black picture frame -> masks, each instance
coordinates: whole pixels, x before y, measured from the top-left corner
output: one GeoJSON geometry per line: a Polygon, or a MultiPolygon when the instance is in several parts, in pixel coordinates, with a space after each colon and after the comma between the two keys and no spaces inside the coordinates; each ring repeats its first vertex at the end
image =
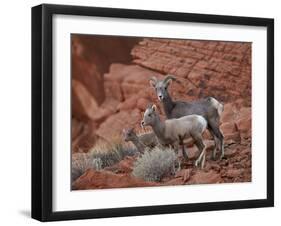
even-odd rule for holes
{"type": "Polygon", "coordinates": [[[266,207],[270,207],[274,206],[274,19],[262,18],[227,16],[183,13],[109,8],[105,8],[43,4],[32,8],[32,218],[42,221],[71,220],[75,219],[98,218],[130,216],[140,215],[161,214],[187,212],[220,210],[266,207]],[[53,184],[52,177],[52,121],[53,102],[52,55],[52,19],[55,14],[105,17],[173,21],[236,25],[258,26],[267,28],[267,198],[263,199],[251,200],[201,203],[189,204],[175,204],[155,206],[85,210],[78,210],[58,212],[53,212],[52,207],[53,198],[52,189],[53,184]]]}

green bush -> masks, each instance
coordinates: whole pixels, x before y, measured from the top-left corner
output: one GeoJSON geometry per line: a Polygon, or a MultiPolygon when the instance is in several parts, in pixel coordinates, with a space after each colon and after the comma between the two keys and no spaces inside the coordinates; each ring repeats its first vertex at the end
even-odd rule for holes
{"type": "Polygon", "coordinates": [[[169,149],[169,148],[163,150],[157,147],[150,151],[146,151],[143,155],[139,157],[135,163],[133,170],[132,175],[138,178],[140,178],[146,181],[160,181],[163,177],[164,176],[171,173],[175,173],[175,166],[177,158],[177,157],[173,149],[169,149]]]}

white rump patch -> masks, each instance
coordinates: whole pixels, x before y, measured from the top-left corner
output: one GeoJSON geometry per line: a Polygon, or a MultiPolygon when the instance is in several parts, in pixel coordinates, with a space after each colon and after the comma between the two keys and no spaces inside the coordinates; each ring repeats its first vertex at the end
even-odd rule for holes
{"type": "Polygon", "coordinates": [[[212,97],[210,97],[210,100],[212,104],[218,111],[219,116],[221,116],[222,113],[224,108],[223,104],[219,102],[219,101],[212,97]]]}

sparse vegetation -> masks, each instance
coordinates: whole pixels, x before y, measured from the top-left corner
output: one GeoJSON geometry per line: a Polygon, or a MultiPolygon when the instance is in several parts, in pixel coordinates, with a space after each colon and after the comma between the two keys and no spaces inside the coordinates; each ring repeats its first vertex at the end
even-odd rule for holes
{"type": "Polygon", "coordinates": [[[90,151],[91,154],[93,159],[100,159],[100,163],[101,167],[99,168],[103,168],[109,166],[110,166],[120,161],[126,156],[132,156],[136,154],[137,150],[127,145],[125,145],[120,137],[113,137],[111,143],[104,142],[100,142],[95,145],[90,151]]]}
{"type": "Polygon", "coordinates": [[[138,178],[140,178],[146,181],[160,181],[163,177],[164,176],[170,173],[174,173],[175,171],[175,166],[177,158],[177,157],[173,149],[167,148],[163,150],[158,147],[157,147],[150,151],[146,151],[143,155],[139,157],[135,163],[132,175],[138,178]]]}
{"type": "Polygon", "coordinates": [[[119,137],[115,137],[117,138],[113,138],[111,143],[101,141],[91,148],[88,153],[82,153],[76,154],[76,157],[72,161],[72,181],[76,180],[80,176],[88,169],[100,170],[105,167],[110,166],[122,160],[126,156],[132,156],[137,153],[137,150],[127,145],[125,145],[119,137]]]}
{"type": "Polygon", "coordinates": [[[92,169],[90,168],[96,169],[96,162],[94,162],[92,156],[88,154],[84,153],[79,153],[78,155],[77,153],[74,159],[72,159],[72,169],[71,171],[72,173],[71,176],[73,182],[75,180],[84,173],[87,169],[92,169]]]}

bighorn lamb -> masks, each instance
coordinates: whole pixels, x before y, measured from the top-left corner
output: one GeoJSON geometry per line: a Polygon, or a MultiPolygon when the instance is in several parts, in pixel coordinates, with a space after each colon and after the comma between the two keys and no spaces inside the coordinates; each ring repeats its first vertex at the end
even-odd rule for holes
{"type": "Polygon", "coordinates": [[[148,148],[155,148],[153,147],[157,146],[158,142],[156,135],[153,132],[145,133],[137,135],[132,127],[129,129],[124,129],[123,132],[123,136],[125,141],[127,142],[131,141],[136,147],[137,149],[140,153],[144,153],[145,149],[148,148]]]}
{"type": "Polygon", "coordinates": [[[185,153],[184,150],[183,140],[190,137],[194,139],[195,143],[199,150],[200,154],[198,158],[195,162],[195,167],[200,163],[202,168],[204,167],[205,159],[205,147],[202,136],[203,132],[207,129],[207,121],[202,116],[198,115],[190,115],[186,116],[176,119],[170,119],[163,121],[160,120],[160,116],[156,111],[156,106],[154,105],[148,107],[145,112],[143,119],[141,123],[142,126],[151,126],[158,139],[159,143],[163,146],[173,146],[176,152],[178,152],[179,146],[182,145],[183,154],[185,153]]]}
{"type": "Polygon", "coordinates": [[[163,80],[158,80],[154,77],[150,78],[150,82],[151,86],[155,89],[158,99],[162,102],[165,113],[167,118],[170,119],[175,118],[179,118],[185,116],[194,114],[203,116],[207,120],[208,126],[207,124],[208,129],[213,137],[215,142],[215,146],[213,151],[212,158],[215,159],[216,157],[216,151],[219,146],[221,153],[221,158],[225,157],[224,156],[224,138],[222,133],[219,128],[220,116],[223,110],[223,105],[213,97],[209,97],[195,101],[191,102],[177,101],[173,101],[168,92],[168,87],[172,80],[176,80],[176,78],[168,74],[163,80]]]}

